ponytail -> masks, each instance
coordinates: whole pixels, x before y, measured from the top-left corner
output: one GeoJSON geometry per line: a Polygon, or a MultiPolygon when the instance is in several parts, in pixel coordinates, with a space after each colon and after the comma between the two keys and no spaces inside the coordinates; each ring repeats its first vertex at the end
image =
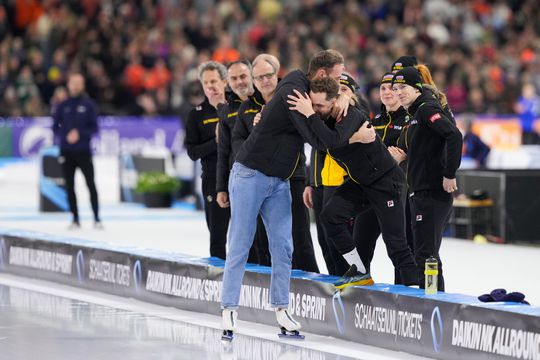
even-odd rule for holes
{"type": "Polygon", "coordinates": [[[424,86],[429,89],[432,90],[444,109],[448,104],[447,98],[445,94],[439,90],[435,84],[430,71],[427,66],[423,64],[420,64],[415,66],[415,67],[419,72],[421,76],[424,86]]]}

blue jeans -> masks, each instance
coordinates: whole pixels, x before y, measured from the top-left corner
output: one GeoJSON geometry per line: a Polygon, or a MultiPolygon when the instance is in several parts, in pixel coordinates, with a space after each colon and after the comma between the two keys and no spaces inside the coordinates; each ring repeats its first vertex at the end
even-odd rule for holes
{"type": "Polygon", "coordinates": [[[291,197],[289,182],[276,177],[269,177],[258,171],[235,162],[231,171],[229,182],[229,195],[231,206],[231,221],[228,242],[229,247],[225,264],[221,304],[222,308],[238,308],[241,288],[245,267],[256,229],[258,213],[261,214],[267,232],[272,265],[270,292],[270,302],[273,307],[288,308],[290,279],[293,247],[292,242],[292,230],[291,197]]]}

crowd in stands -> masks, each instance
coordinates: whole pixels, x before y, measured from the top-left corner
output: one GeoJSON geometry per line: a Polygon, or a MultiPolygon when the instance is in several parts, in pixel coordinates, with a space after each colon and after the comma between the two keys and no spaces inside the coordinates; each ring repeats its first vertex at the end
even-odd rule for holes
{"type": "Polygon", "coordinates": [[[36,116],[49,114],[52,95],[57,87],[64,86],[69,72],[81,70],[87,80],[87,92],[97,101],[101,114],[166,115],[181,115],[200,99],[202,91],[196,77],[196,66],[209,58],[226,63],[242,57],[251,60],[261,52],[274,54],[282,62],[281,75],[295,68],[305,69],[307,59],[319,49],[333,48],[345,55],[347,70],[357,79],[373,107],[379,107],[378,82],[393,60],[404,54],[411,54],[430,67],[436,83],[446,94],[454,112],[511,114],[517,111],[516,103],[525,85],[540,89],[540,2],[533,0],[411,0],[405,1],[383,0],[192,0],[13,0],[1,2],[0,11],[0,116],[36,116]]]}

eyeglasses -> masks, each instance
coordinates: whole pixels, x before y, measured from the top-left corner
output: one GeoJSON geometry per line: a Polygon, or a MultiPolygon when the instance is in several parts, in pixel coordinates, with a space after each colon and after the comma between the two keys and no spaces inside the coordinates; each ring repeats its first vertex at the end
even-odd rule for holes
{"type": "Polygon", "coordinates": [[[270,80],[275,74],[275,72],[270,72],[272,73],[268,73],[257,76],[253,76],[253,79],[256,81],[263,81],[265,79],[270,80]]]}

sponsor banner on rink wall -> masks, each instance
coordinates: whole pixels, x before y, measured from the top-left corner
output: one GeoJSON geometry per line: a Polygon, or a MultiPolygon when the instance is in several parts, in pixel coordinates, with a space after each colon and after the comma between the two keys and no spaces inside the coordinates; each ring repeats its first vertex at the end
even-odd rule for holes
{"type": "MultiPolygon", "coordinates": [[[[481,304],[473,297],[455,294],[423,295],[422,290],[399,286],[380,284],[370,287],[353,287],[336,292],[332,284],[335,278],[323,275],[294,271],[291,282],[289,311],[302,323],[304,331],[439,359],[540,359],[540,308],[506,304],[481,304]]],[[[122,249],[101,243],[55,237],[25,232],[0,231],[0,271],[52,281],[193,311],[219,315],[223,272],[223,261],[214,258],[203,259],[151,250],[122,249]]],[[[270,268],[249,265],[241,289],[239,319],[277,326],[275,316],[270,304],[270,268]]]]}
{"type": "MultiPolygon", "coordinates": [[[[141,153],[143,149],[154,148],[168,148],[173,153],[178,154],[185,151],[183,143],[185,132],[178,117],[141,117],[119,116],[98,116],[99,133],[92,138],[91,145],[97,155],[115,155],[126,153],[141,153]]],[[[52,130],[52,118],[48,117],[32,118],[1,119],[0,128],[10,129],[11,156],[24,157],[35,155],[43,148],[53,146],[54,138],[52,130]]],[[[4,130],[0,135],[4,134],[9,134],[4,130]]],[[[5,142],[0,137],[0,142],[5,142]]]]}

